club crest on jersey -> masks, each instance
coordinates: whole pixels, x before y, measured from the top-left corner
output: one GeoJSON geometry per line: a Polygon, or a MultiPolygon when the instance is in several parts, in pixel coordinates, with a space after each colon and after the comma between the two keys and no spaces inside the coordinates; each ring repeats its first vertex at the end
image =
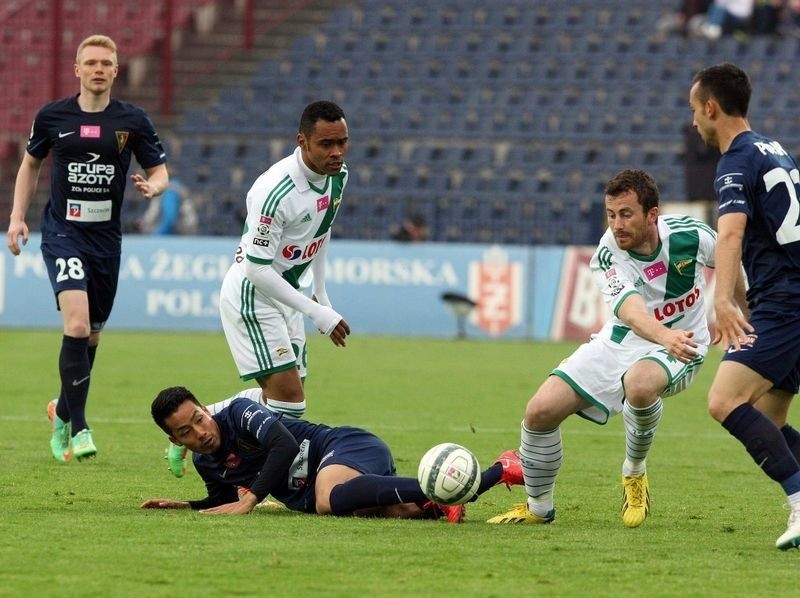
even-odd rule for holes
{"type": "Polygon", "coordinates": [[[680,260],[674,263],[674,267],[679,274],[683,274],[683,269],[689,267],[695,260],[688,258],[686,259],[680,260]]]}
{"type": "Polygon", "coordinates": [[[226,458],[223,464],[225,468],[230,469],[234,469],[238,468],[241,463],[241,458],[231,452],[226,458]]]}
{"type": "Polygon", "coordinates": [[[129,131],[115,131],[115,135],[117,140],[118,146],[118,152],[121,153],[124,149],[126,144],[129,137],[129,131]]]}
{"type": "Polygon", "coordinates": [[[80,125],[80,138],[99,138],[101,135],[101,129],[99,125],[80,125]]]}
{"type": "Polygon", "coordinates": [[[317,213],[328,209],[330,201],[328,195],[318,198],[316,203],[317,209],[317,213]]]}
{"type": "Polygon", "coordinates": [[[643,271],[648,280],[652,280],[658,277],[667,273],[667,268],[663,261],[650,266],[644,268],[643,271]]]}

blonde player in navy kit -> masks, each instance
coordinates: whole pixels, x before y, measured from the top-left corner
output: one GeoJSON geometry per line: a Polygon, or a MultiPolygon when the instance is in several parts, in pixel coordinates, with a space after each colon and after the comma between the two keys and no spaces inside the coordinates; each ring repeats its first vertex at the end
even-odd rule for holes
{"type": "Polygon", "coordinates": [[[800,547],[800,433],[787,422],[789,407],[800,386],[800,228],[800,170],[795,159],[777,141],[751,131],[747,116],[752,87],[748,75],[735,65],[728,63],[707,67],[694,77],[689,99],[694,125],[706,143],[721,150],[714,184],[719,203],[716,287],[714,301],[716,316],[716,339],[726,351],[708,394],[709,413],[742,444],[764,473],[782,486],[791,510],[786,531],[775,541],[779,550],[800,547]],[[734,285],[743,264],[747,276],[749,316],[735,301],[734,285]]]}
{"type": "Polygon", "coordinates": [[[329,101],[318,101],[307,106],[301,115],[296,151],[275,164],[255,181],[247,196],[247,221],[234,261],[223,279],[220,297],[220,310],[224,332],[242,380],[256,380],[262,389],[266,404],[274,410],[301,417],[306,409],[303,382],[306,372],[306,342],[303,315],[307,315],[321,332],[330,337],[334,344],[343,347],[350,329],[343,317],[332,308],[325,287],[325,258],[331,238],[331,227],[339,208],[349,172],[344,161],[349,141],[347,124],[341,107],[329,101]],[[313,300],[302,293],[311,278],[313,300]]]}
{"type": "Polygon", "coordinates": [[[625,457],[622,467],[623,500],[621,514],[624,527],[639,527],[649,514],[649,491],[646,462],[663,410],[662,397],[672,396],[689,387],[703,363],[710,341],[705,312],[705,283],[703,267],[714,267],[715,233],[704,223],[690,217],[659,214],[659,194],[655,181],[642,170],[623,170],[609,181],[604,192],[608,228],[590,262],[593,277],[613,315],[600,331],[554,369],[527,404],[521,428],[520,454],[528,500],[488,522],[547,524],[555,518],[554,485],[563,457],[560,423],[574,413],[596,423],[605,424],[609,417],[622,412],[625,430],[625,457]]]}
{"type": "Polygon", "coordinates": [[[25,154],[17,176],[7,238],[8,247],[14,256],[19,254],[29,235],[25,217],[35,192],[42,163],[52,150],[51,191],[41,220],[42,252],[63,322],[63,338],[59,361],[61,395],[47,406],[52,425],[51,452],[58,461],[93,457],[97,451],[85,415],[91,371],[101,332],[110,314],[116,293],[121,253],[121,231],[120,216],[128,168],[133,155],[144,170],[146,177],[136,174],[131,177],[137,190],[148,199],[164,192],[168,184],[165,155],[151,120],[141,108],[111,98],[111,89],[118,71],[117,49],[113,40],[100,34],[82,40],[77,50],[75,73],[80,82],[80,92],[76,95],[49,103],[40,109],[35,118],[25,154]]]}

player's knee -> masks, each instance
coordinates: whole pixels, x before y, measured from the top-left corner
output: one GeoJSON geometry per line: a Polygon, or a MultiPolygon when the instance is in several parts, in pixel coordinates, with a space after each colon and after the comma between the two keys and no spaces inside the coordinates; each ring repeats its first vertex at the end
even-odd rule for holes
{"type": "Polygon", "coordinates": [[[722,400],[718,395],[714,393],[713,390],[709,392],[708,399],[708,403],[707,407],[709,413],[712,418],[719,422],[722,423],[731,411],[726,401],[722,400]]]}
{"type": "Polygon", "coordinates": [[[562,419],[552,402],[540,399],[535,396],[528,402],[525,410],[524,423],[525,427],[531,430],[548,430],[556,427],[560,424],[562,419]]]}
{"type": "Polygon", "coordinates": [[[75,321],[64,322],[64,335],[74,338],[86,338],[90,337],[90,328],[87,322],[75,321]]]}

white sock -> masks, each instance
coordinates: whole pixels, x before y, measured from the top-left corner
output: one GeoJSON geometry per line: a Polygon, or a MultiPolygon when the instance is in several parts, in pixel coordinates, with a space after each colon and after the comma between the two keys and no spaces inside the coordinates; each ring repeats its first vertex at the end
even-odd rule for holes
{"type": "Polygon", "coordinates": [[[654,435],[663,412],[663,404],[661,398],[658,398],[655,403],[645,408],[640,409],[632,407],[627,400],[623,406],[623,416],[625,431],[626,456],[622,470],[624,476],[640,476],[646,472],[646,458],[652,445],[654,435]]]}
{"type": "Polygon", "coordinates": [[[521,427],[521,434],[520,455],[528,498],[528,506],[532,513],[541,517],[546,516],[554,507],[553,499],[555,479],[561,466],[563,455],[560,428],[541,432],[527,429],[523,423],[521,427]]]}
{"type": "Polygon", "coordinates": [[[282,413],[295,418],[301,418],[304,414],[306,407],[306,401],[304,400],[300,402],[287,402],[275,400],[267,397],[266,402],[267,406],[274,411],[282,413]]]}

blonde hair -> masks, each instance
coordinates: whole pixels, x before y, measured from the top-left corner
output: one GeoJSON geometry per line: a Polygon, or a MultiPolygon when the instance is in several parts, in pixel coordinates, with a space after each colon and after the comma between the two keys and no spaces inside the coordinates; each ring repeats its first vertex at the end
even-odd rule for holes
{"type": "Polygon", "coordinates": [[[117,51],[117,47],[114,41],[109,37],[104,35],[96,34],[97,35],[92,35],[84,39],[79,45],[76,52],[76,64],[80,64],[80,55],[83,49],[89,46],[96,46],[103,47],[113,52],[118,62],[117,51]]]}

